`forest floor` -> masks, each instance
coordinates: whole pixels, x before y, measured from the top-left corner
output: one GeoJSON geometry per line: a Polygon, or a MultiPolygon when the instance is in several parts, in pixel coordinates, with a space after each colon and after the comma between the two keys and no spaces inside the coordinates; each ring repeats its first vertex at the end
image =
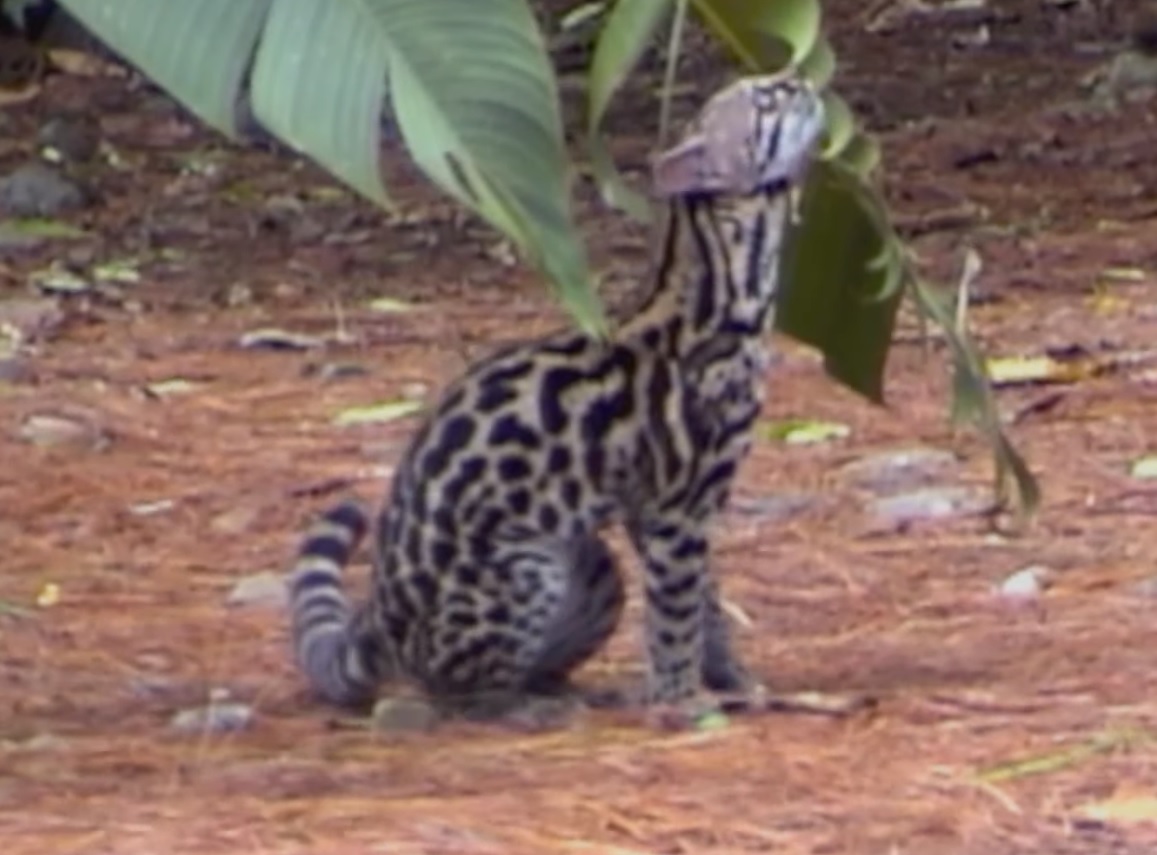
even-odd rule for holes
{"type": "MultiPolygon", "coordinates": [[[[390,221],[290,155],[228,145],[157,94],[122,77],[50,76],[38,97],[1,110],[0,173],[35,156],[38,128],[71,110],[93,115],[119,166],[93,166],[94,204],[69,218],[88,235],[0,253],[0,315],[26,335],[26,351],[2,364],[0,427],[0,838],[7,853],[749,853],[1150,853],[1157,843],[1157,482],[1133,476],[1133,464],[1157,450],[1157,172],[1153,101],[1108,108],[1089,96],[1081,78],[1109,58],[1122,33],[1088,4],[1002,2],[983,13],[918,13],[878,30],[864,3],[826,3],[841,67],[837,86],[884,143],[886,188],[898,222],[932,277],[954,282],[968,246],[984,261],[970,320],[990,356],[1057,359],[1050,381],[1008,385],[997,393],[1013,439],[1040,479],[1045,498],[1034,524],[1013,532],[985,513],[882,526],[855,463],[914,446],[953,452],[958,461],[936,476],[986,491],[993,463],[982,439],[949,425],[947,356],[904,315],[888,367],[888,407],[869,405],[825,379],[814,353],[785,340],[770,383],[767,423],[809,419],[843,425],[847,435],[811,444],[786,444],[767,430],[740,476],[736,508],[721,522],[717,563],[729,597],[747,617],[737,643],[777,690],[865,691],[879,703],[844,719],[782,714],[733,718],[726,727],[680,734],[651,731],[630,713],[594,713],[565,729],[538,734],[467,724],[396,737],[331,726],[332,713],[308,698],[290,663],[282,610],[227,602],[239,579],[285,569],[303,524],[344,488],[378,498],[414,422],[337,426],[348,408],[424,398],[488,349],[564,322],[539,279],[510,260],[503,244],[417,180],[398,185],[406,216],[390,221]],[[223,691],[256,711],[248,728],[220,735],[179,732],[171,718],[223,691]],[[243,334],[272,327],[308,337],[306,350],[239,347],[243,334]],[[995,592],[1014,572],[1046,567],[1047,589],[1026,601],[995,592]],[[86,277],[47,302],[30,283],[55,261],[86,277]],[[123,274],[94,285],[97,266],[123,274]]],[[[613,287],[626,287],[646,269],[646,235],[600,207],[585,187],[582,220],[596,263],[613,287]]],[[[589,670],[593,681],[635,675],[639,663],[637,603],[608,651],[589,670]]],[[[622,116],[612,125],[621,157],[641,163],[652,138],[622,116]]]]}

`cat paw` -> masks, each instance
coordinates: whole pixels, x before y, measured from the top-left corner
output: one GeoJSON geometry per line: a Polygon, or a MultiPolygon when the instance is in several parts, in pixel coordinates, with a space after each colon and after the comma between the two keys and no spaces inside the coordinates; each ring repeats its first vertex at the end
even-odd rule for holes
{"type": "Polygon", "coordinates": [[[426,699],[417,697],[388,697],[380,699],[374,706],[371,716],[372,729],[383,733],[396,734],[432,731],[444,719],[444,715],[436,706],[426,699]]]}
{"type": "Polygon", "coordinates": [[[665,701],[652,702],[648,707],[646,713],[647,724],[653,728],[666,731],[680,731],[709,729],[726,720],[723,707],[718,697],[710,693],[701,693],[679,701],[665,701]]]}

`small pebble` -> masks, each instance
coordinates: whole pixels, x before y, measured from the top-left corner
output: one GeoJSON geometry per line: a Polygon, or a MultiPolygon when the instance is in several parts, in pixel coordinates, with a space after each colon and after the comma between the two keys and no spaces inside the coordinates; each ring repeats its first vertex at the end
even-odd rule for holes
{"type": "Polygon", "coordinates": [[[227,597],[226,602],[229,606],[263,607],[273,609],[287,608],[288,604],[288,591],[285,579],[281,574],[265,571],[244,578],[238,581],[227,597]]]}
{"type": "Polygon", "coordinates": [[[1010,575],[997,587],[996,592],[1002,598],[1015,602],[1032,602],[1038,600],[1044,592],[1053,574],[1052,569],[1039,565],[1033,565],[1017,571],[1010,575]]]}

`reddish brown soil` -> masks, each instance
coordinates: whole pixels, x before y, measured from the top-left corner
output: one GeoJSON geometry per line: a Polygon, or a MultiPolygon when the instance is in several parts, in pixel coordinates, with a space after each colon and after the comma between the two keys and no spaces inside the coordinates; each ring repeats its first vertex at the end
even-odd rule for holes
{"type": "MultiPolygon", "coordinates": [[[[306,698],[289,662],[281,613],[227,608],[224,598],[242,575],[284,568],[300,528],[342,478],[375,497],[413,424],[338,429],[331,420],[342,408],[393,398],[417,382],[437,387],[479,351],[556,324],[559,316],[534,275],[500,262],[492,234],[462,221],[420,182],[400,188],[412,221],[397,228],[354,199],[317,196],[328,180],[287,156],[231,147],[147,92],[114,80],[54,76],[39,99],[6,110],[0,165],[12,166],[33,151],[36,126],[58,110],[90,109],[128,169],[96,168],[101,203],[77,218],[97,239],[49,247],[0,263],[4,297],[24,295],[28,273],[62,257],[76,264],[147,255],[141,284],[64,300],[66,323],[31,356],[32,382],[0,386],[0,601],[28,613],[0,616],[0,838],[7,853],[742,853],[1145,853],[1157,846],[1157,623],[1153,603],[1131,587],[1157,574],[1157,491],[1128,476],[1130,462],[1157,446],[1155,376],[1145,359],[1065,386],[1001,391],[1000,404],[1010,412],[1055,395],[1010,428],[1046,491],[1036,526],[1007,538],[976,518],[874,534],[838,467],[864,453],[922,441],[961,452],[971,483],[985,484],[991,464],[981,440],[948,427],[944,354],[922,349],[905,324],[889,366],[889,409],[872,408],[824,380],[813,356],[790,344],[772,382],[768,418],[826,418],[851,425],[849,439],[809,448],[762,442],[742,475],[740,495],[815,491],[822,503],[787,524],[729,515],[717,551],[729,594],[752,619],[739,643],[778,689],[864,690],[881,698],[876,710],[843,720],[783,715],[738,719],[721,731],[675,735],[646,730],[631,716],[597,714],[567,731],[533,735],[465,725],[393,741],[326,727],[330,714],[306,698]],[[201,738],[173,734],[168,719],[223,686],[259,710],[251,730],[201,738]],[[80,419],[106,435],[104,447],[35,448],[17,437],[25,418],[46,412],[80,419]],[[239,350],[242,332],[266,326],[350,337],[322,354],[239,350]],[[997,604],[990,588],[1018,568],[1039,562],[1057,573],[1038,609],[997,604]],[[369,375],[327,383],[309,369],[329,361],[359,362],[369,375]],[[370,295],[415,300],[419,311],[381,316],[363,308],[370,295]],[[178,377],[197,383],[187,393],[155,398],[144,387],[178,377]],[[285,218],[268,214],[269,197],[300,198],[303,211],[285,218]],[[1109,823],[1088,818],[1101,801],[1122,815],[1109,823]],[[35,605],[46,584],[59,585],[59,603],[35,605]],[[212,158],[215,170],[183,171],[181,163],[212,158]],[[169,501],[150,515],[133,507],[169,501]],[[1010,763],[1006,777],[982,774],[1010,763]]],[[[1021,355],[1077,346],[1098,357],[1150,351],[1156,336],[1157,176],[1152,105],[1094,113],[1077,83],[1121,25],[1090,5],[1003,1],[987,46],[952,48],[951,37],[976,29],[920,19],[888,35],[866,34],[864,3],[829,3],[844,92],[883,137],[890,197],[931,273],[952,277],[967,245],[985,259],[974,325],[991,353],[1021,355]],[[1098,286],[1112,266],[1142,270],[1139,281],[1098,286]]],[[[620,286],[643,269],[646,242],[619,219],[587,204],[584,223],[600,267],[620,286]]],[[[621,678],[637,667],[637,609],[591,679],[621,678]]],[[[646,136],[624,134],[624,151],[645,151],[646,136]]]]}

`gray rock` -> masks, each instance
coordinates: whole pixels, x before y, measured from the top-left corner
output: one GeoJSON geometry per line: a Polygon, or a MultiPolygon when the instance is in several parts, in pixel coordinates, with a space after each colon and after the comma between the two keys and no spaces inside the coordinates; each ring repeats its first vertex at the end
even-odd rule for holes
{"type": "Polygon", "coordinates": [[[881,525],[896,527],[918,521],[946,519],[978,514],[990,510],[992,506],[992,497],[989,490],[967,487],[929,487],[876,499],[869,503],[868,510],[881,525]]]}
{"type": "Polygon", "coordinates": [[[850,484],[879,493],[890,493],[929,484],[943,477],[945,473],[958,465],[958,458],[951,452],[927,447],[912,447],[871,454],[851,462],[841,468],[840,474],[850,484]]]}
{"type": "Polygon", "coordinates": [[[86,194],[77,184],[43,163],[29,163],[0,178],[0,212],[13,217],[30,217],[51,218],[83,207],[87,202],[86,194]]]}
{"type": "Polygon", "coordinates": [[[19,438],[31,444],[42,447],[77,446],[98,450],[107,446],[109,440],[98,427],[74,419],[48,414],[35,414],[26,418],[19,429],[19,438]]]}
{"type": "Polygon", "coordinates": [[[234,732],[247,728],[254,719],[254,710],[247,704],[226,701],[205,706],[183,710],[174,715],[169,726],[177,732],[191,734],[234,732]]]}
{"type": "Polygon", "coordinates": [[[423,698],[411,697],[387,697],[379,700],[374,706],[371,718],[371,723],[374,730],[388,734],[397,734],[417,732],[427,732],[434,729],[442,720],[442,716],[438,709],[429,701],[423,698]]]}
{"type": "Polygon", "coordinates": [[[1055,575],[1054,571],[1041,565],[1031,565],[1012,573],[996,586],[995,591],[1001,598],[1014,602],[1031,602],[1039,600],[1055,575]]]}

